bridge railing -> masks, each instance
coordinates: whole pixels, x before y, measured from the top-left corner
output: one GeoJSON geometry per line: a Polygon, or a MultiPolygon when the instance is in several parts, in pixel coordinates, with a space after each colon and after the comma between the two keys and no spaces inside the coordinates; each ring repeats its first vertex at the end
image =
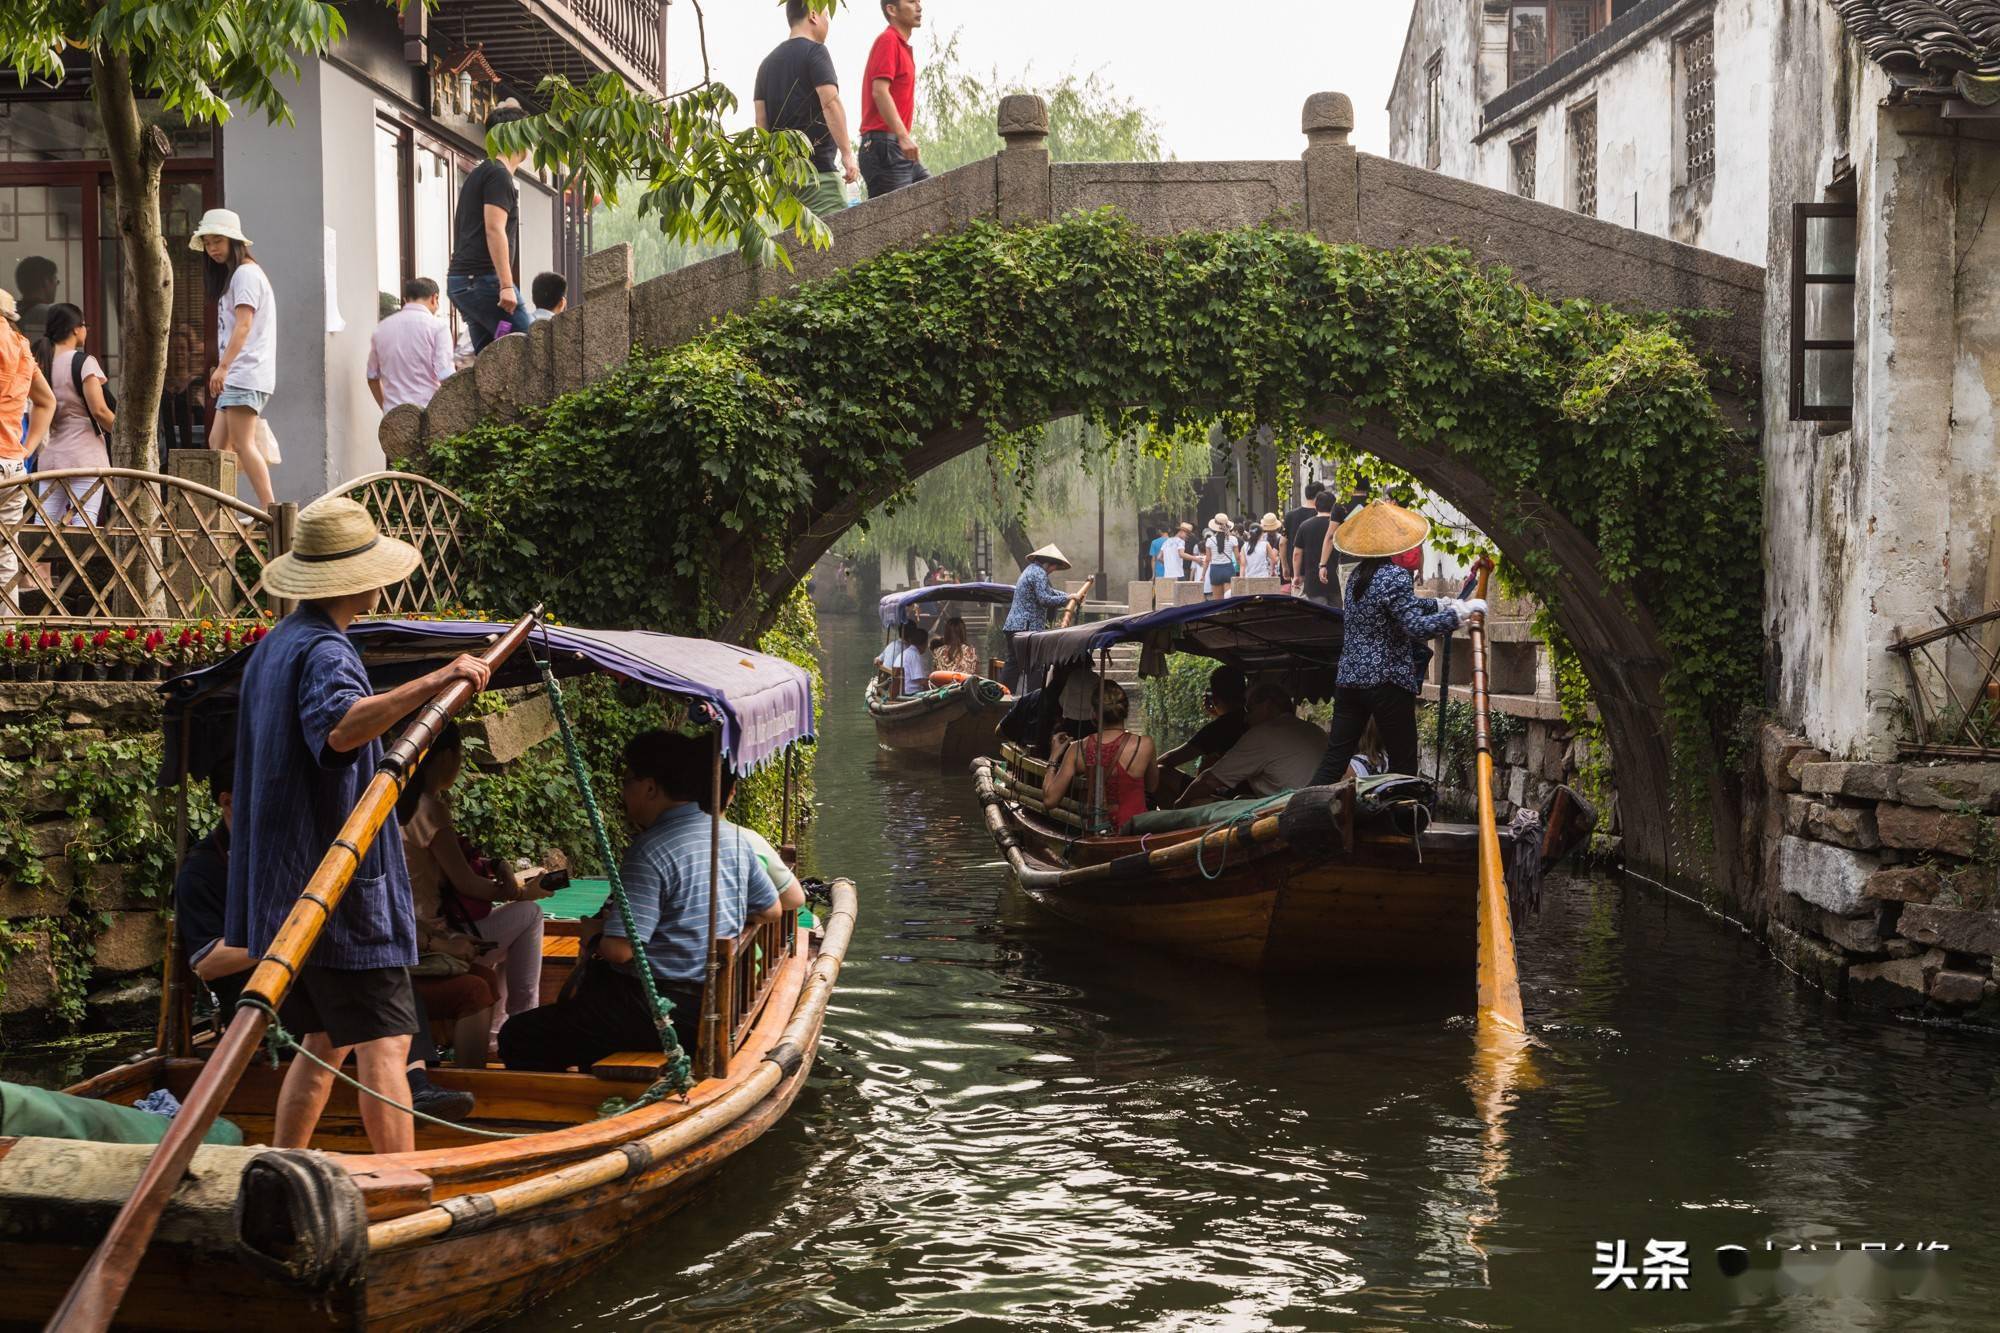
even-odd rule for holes
{"type": "MultiPolygon", "coordinates": [[[[247,619],[288,609],[263,583],[269,562],[289,549],[298,506],[280,503],[266,510],[191,476],[110,467],[50,470],[0,480],[0,517],[0,534],[0,617],[50,626],[104,624],[164,625],[182,621],[247,619]]],[[[413,543],[423,558],[408,580],[384,591],[383,611],[408,613],[459,605],[464,549],[464,504],[454,492],[414,473],[384,472],[360,478],[336,490],[365,505],[387,534],[413,543]]],[[[211,467],[215,480],[228,475],[211,467]]]]}

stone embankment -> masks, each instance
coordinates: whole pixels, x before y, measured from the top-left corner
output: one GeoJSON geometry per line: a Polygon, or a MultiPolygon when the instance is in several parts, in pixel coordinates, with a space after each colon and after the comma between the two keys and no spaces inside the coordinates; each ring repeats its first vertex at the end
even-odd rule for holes
{"type": "Polygon", "coordinates": [[[1773,725],[1762,732],[1758,766],[1767,794],[1760,841],[1763,857],[1760,895],[1753,905],[1776,956],[1832,996],[1872,1007],[2000,1025],[2000,819],[2000,763],[1840,762],[1773,725]]]}

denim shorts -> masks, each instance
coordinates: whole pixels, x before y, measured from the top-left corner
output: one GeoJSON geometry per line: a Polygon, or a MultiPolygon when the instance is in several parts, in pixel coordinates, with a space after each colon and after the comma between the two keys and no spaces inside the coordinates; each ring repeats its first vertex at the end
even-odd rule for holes
{"type": "Polygon", "coordinates": [[[217,409],[232,407],[248,407],[262,416],[272,393],[226,384],[214,403],[217,409]]]}

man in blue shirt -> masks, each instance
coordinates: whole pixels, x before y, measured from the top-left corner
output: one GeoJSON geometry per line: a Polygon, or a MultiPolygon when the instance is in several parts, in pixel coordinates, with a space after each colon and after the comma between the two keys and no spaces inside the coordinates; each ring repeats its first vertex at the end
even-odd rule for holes
{"type": "Polygon", "coordinates": [[[1020,667],[1015,645],[1016,634],[1046,630],[1049,626],[1048,612],[1081,602],[1087,588],[1072,594],[1062,593],[1050,582],[1050,573],[1071,568],[1070,563],[1056,545],[1049,544],[1031,553],[1015,586],[1010,608],[1002,627],[1007,646],[1007,657],[1001,683],[1012,692],[1019,684],[1020,667]]]}
{"type": "MultiPolygon", "coordinates": [[[[490,673],[483,662],[467,656],[385,693],[375,694],[346,628],[374,608],[382,588],[404,580],[421,560],[414,547],[379,533],[372,517],[356,501],[335,497],[316,502],[299,512],[293,548],[266,567],[265,588],[300,603],[250,653],[240,692],[235,755],[235,791],[223,942],[262,958],[382,760],[380,737],[452,681],[463,679],[482,690],[490,673]]],[[[405,1067],[416,1018],[408,967],[417,961],[411,892],[398,827],[391,820],[374,839],[280,1007],[280,1019],[311,1053],[338,1069],[352,1050],[360,1082],[402,1107],[411,1102],[405,1067]]],[[[272,1144],[281,1147],[306,1147],[332,1087],[332,1073],[296,1057],[286,1072],[275,1110],[272,1144]]],[[[413,1151],[413,1124],[408,1114],[372,1097],[361,1097],[358,1109],[376,1153],[413,1151]]]]}
{"type": "MultiPolygon", "coordinates": [[[[711,819],[699,805],[710,783],[711,739],[653,730],[634,737],[626,746],[620,798],[635,835],[620,863],[620,875],[632,910],[634,943],[616,906],[607,905],[602,934],[582,982],[555,1003],[514,1015],[499,1032],[499,1055],[510,1069],[558,1071],[574,1066],[583,1069],[616,1052],[662,1049],[637,967],[650,966],[657,991],[672,1004],[671,1022],[683,1049],[696,1051],[709,947],[711,819]]],[[[725,820],[721,823],[716,922],[719,939],[730,939],[803,904],[804,896],[796,882],[779,894],[744,831],[725,820]]]]}

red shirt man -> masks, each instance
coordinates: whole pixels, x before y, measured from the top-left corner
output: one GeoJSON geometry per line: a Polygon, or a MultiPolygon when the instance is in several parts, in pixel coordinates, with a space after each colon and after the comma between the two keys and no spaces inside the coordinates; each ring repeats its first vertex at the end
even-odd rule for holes
{"type": "Polygon", "coordinates": [[[922,21],[922,0],[881,0],[881,9],[889,25],[872,46],[863,77],[864,105],[861,126],[862,150],[860,168],[872,198],[929,177],[919,160],[920,149],[911,132],[914,110],[916,65],[910,37],[922,21]]]}

